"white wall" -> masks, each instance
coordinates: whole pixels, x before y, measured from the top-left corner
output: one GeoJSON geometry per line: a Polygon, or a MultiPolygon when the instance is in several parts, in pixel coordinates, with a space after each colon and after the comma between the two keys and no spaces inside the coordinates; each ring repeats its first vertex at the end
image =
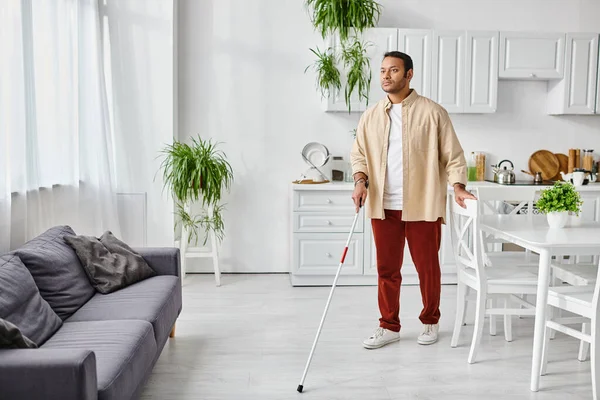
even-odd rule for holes
{"type": "MultiPolygon", "coordinates": [[[[247,272],[288,271],[289,206],[290,182],[307,168],[300,156],[301,148],[310,141],[323,142],[333,153],[347,157],[352,140],[349,131],[355,127],[359,114],[327,114],[321,111],[313,73],[303,71],[314,60],[308,48],[321,45],[319,36],[313,30],[302,0],[179,0],[179,130],[181,140],[196,134],[226,142],[222,147],[231,160],[236,180],[231,194],[227,196],[226,235],[222,250],[223,271],[247,272]]],[[[544,115],[546,83],[501,81],[499,85],[498,113],[491,115],[453,115],[453,121],[466,153],[475,150],[490,152],[489,164],[507,158],[515,162],[515,170],[527,169],[528,155],[541,148],[566,153],[570,147],[599,149],[600,140],[600,116],[554,117],[544,115]]],[[[384,7],[380,27],[569,31],[600,31],[600,3],[594,0],[455,0],[381,0],[384,7]]],[[[189,270],[210,271],[211,263],[191,260],[189,270]]]]}
{"type": "MultiPolygon", "coordinates": [[[[116,150],[115,158],[118,190],[123,193],[147,193],[147,231],[146,246],[172,246],[174,242],[173,204],[168,192],[163,190],[163,180],[159,168],[161,160],[157,157],[165,144],[172,143],[176,128],[174,107],[176,103],[174,85],[175,76],[174,59],[175,34],[174,0],[98,0],[107,22],[110,41],[110,88],[109,99],[114,105],[114,123],[116,150]]],[[[122,204],[128,205],[131,209],[121,210],[122,229],[129,235],[125,239],[139,246],[140,201],[138,197],[129,196],[122,204]]]]}

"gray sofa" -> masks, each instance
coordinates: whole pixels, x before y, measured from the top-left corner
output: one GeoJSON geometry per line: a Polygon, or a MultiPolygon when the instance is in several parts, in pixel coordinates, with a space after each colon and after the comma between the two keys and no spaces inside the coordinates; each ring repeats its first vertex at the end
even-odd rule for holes
{"type": "Polygon", "coordinates": [[[0,317],[10,321],[36,342],[38,348],[0,349],[0,400],[110,400],[133,399],[138,397],[174,327],[182,308],[182,299],[180,273],[180,254],[178,248],[134,248],[157,274],[109,294],[101,294],[91,287],[89,280],[75,253],[62,239],[65,234],[75,234],[69,226],[59,226],[51,229],[17,249],[0,257],[0,317]]]}

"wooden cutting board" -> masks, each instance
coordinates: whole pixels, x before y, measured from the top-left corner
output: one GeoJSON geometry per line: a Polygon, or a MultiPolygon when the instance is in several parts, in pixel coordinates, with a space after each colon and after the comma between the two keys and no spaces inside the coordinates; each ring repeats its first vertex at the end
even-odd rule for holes
{"type": "Polygon", "coordinates": [[[542,178],[544,180],[549,180],[554,178],[559,172],[560,164],[558,159],[555,154],[547,150],[538,150],[531,155],[528,163],[529,171],[534,174],[537,172],[541,172],[542,178]]]}
{"type": "Polygon", "coordinates": [[[562,180],[562,176],[561,176],[560,172],[568,173],[568,163],[569,159],[567,155],[560,153],[554,153],[557,158],[559,162],[559,171],[552,180],[562,180]]]}

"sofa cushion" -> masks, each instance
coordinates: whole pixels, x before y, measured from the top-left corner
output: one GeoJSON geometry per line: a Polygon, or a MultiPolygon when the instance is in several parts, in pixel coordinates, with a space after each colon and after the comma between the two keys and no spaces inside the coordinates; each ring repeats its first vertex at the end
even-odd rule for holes
{"type": "Polygon", "coordinates": [[[26,336],[22,333],[18,327],[10,322],[4,319],[0,318],[0,349],[7,349],[30,348],[37,348],[37,344],[32,341],[26,336]]]}
{"type": "Polygon", "coordinates": [[[84,270],[75,252],[63,239],[64,235],[72,235],[76,233],[68,226],[58,226],[50,229],[11,252],[17,254],[31,273],[42,296],[62,320],[66,319],[90,299],[96,292],[90,283],[84,270]]]}
{"type": "Polygon", "coordinates": [[[39,346],[43,343],[61,327],[62,321],[51,308],[49,304],[42,298],[29,271],[16,255],[9,254],[0,257],[0,318],[4,319],[15,325],[23,334],[39,346]]]}
{"type": "Polygon", "coordinates": [[[93,287],[102,294],[108,294],[155,275],[154,270],[150,268],[142,256],[135,252],[125,243],[116,238],[110,231],[106,231],[100,238],[82,235],[65,235],[64,239],[67,244],[74,249],[93,287]]]}
{"type": "Polygon", "coordinates": [[[67,351],[72,349],[89,350],[95,352],[97,368],[98,400],[121,399],[127,399],[131,398],[138,386],[144,379],[152,366],[156,356],[157,348],[151,326],[147,321],[90,321],[88,322],[80,322],[64,323],[60,330],[49,340],[44,344],[43,349],[63,349],[67,351]]]}
{"type": "Polygon", "coordinates": [[[178,277],[170,276],[155,276],[110,294],[97,294],[70,318],[67,322],[103,320],[142,320],[150,322],[154,329],[156,340],[159,345],[165,342],[181,310],[182,299],[181,294],[181,285],[178,277]]]}

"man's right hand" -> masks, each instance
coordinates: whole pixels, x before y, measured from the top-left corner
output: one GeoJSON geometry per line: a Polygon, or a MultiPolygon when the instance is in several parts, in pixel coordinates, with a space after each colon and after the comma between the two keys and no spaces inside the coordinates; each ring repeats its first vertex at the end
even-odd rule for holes
{"type": "Polygon", "coordinates": [[[356,208],[356,212],[358,212],[360,208],[364,205],[366,200],[368,191],[366,187],[365,183],[362,179],[361,181],[357,183],[353,192],[352,198],[354,202],[356,208]]]}

